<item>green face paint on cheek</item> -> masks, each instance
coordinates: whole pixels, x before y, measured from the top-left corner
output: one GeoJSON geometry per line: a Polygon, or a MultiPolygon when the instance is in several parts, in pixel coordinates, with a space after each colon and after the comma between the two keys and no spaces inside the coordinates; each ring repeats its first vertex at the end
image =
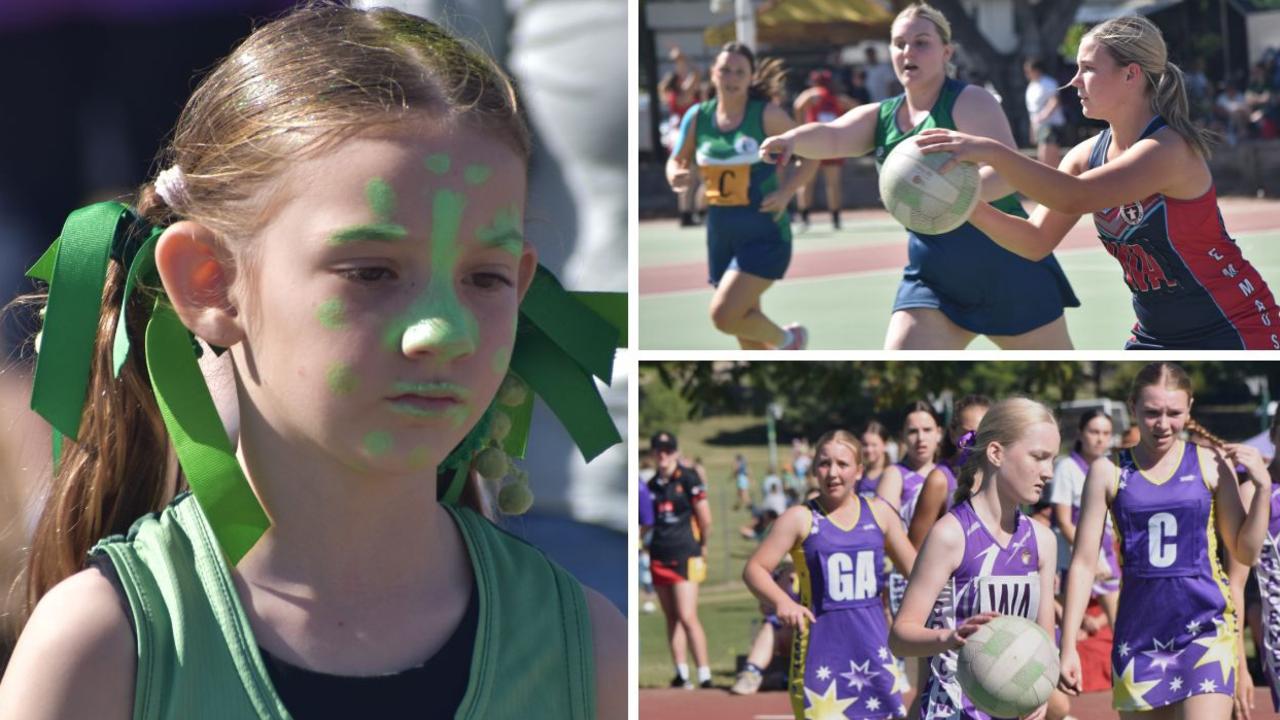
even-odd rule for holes
{"type": "Polygon", "coordinates": [[[323,302],[317,309],[316,316],[319,321],[325,328],[333,330],[341,329],[346,326],[345,307],[343,301],[339,298],[333,298],[323,302]]]}
{"type": "Polygon", "coordinates": [[[467,184],[473,186],[478,186],[483,184],[491,176],[492,170],[487,166],[478,164],[474,164],[466,167],[464,171],[464,178],[467,184]]]}
{"type": "Polygon", "coordinates": [[[425,161],[425,165],[433,174],[442,175],[449,171],[451,164],[451,160],[448,154],[438,153],[427,157],[425,161]]]}
{"type": "Polygon", "coordinates": [[[421,469],[431,465],[431,460],[429,450],[425,447],[418,447],[413,449],[408,457],[407,462],[411,469],[421,469]]]}
{"type": "Polygon", "coordinates": [[[369,455],[378,456],[385,454],[392,449],[393,441],[392,437],[389,432],[381,431],[376,431],[366,434],[363,440],[363,445],[364,449],[369,455]]]}
{"type": "Polygon", "coordinates": [[[326,382],[331,391],[336,395],[348,395],[356,389],[358,382],[350,366],[344,363],[339,363],[330,367],[326,373],[326,382]]]}

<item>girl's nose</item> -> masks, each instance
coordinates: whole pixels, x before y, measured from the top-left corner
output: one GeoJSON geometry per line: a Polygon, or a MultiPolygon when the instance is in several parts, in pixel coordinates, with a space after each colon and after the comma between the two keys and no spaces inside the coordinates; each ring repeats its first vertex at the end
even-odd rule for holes
{"type": "Polygon", "coordinates": [[[413,357],[428,355],[444,360],[452,360],[475,352],[477,343],[477,330],[475,320],[468,311],[459,304],[456,298],[444,298],[440,301],[425,304],[424,313],[407,326],[401,337],[401,349],[406,356],[413,357]]]}

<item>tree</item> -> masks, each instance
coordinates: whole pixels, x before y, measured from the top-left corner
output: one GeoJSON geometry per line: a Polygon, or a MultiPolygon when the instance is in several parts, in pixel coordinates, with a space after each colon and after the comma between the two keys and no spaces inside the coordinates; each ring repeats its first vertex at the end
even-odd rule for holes
{"type": "Polygon", "coordinates": [[[932,0],[931,4],[943,12],[952,26],[953,40],[963,46],[966,58],[972,61],[973,68],[989,78],[1002,98],[1002,105],[1011,122],[1015,138],[1022,144],[1026,144],[1028,118],[1023,100],[1026,83],[1022,69],[1023,59],[1034,57],[1047,59],[1055,55],[1073,21],[1082,0],[1040,0],[1034,3],[1027,0],[1012,0],[1016,27],[1019,34],[1019,44],[1012,53],[1002,53],[993,47],[960,0],[932,0]]]}

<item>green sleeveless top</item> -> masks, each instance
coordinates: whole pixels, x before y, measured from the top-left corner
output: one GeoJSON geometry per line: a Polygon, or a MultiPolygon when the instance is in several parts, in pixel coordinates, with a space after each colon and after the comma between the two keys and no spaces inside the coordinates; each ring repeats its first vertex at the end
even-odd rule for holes
{"type": "MultiPolygon", "coordinates": [[[[905,132],[898,128],[896,117],[899,108],[905,100],[905,93],[880,102],[875,134],[875,159],[878,170],[889,154],[899,143],[927,129],[938,128],[957,130],[952,114],[955,102],[967,84],[953,78],[947,78],[929,114],[921,123],[905,132]]],[[[1020,217],[1028,217],[1016,194],[1010,194],[990,203],[994,207],[1006,213],[1020,217]]]]}
{"type": "Polygon", "coordinates": [[[704,179],[704,192],[711,207],[749,207],[757,211],[764,196],[777,189],[777,174],[774,166],[759,159],[759,146],[766,136],[763,125],[763,116],[767,103],[763,99],[748,99],[743,119],[737,127],[727,131],[721,131],[717,125],[715,115],[717,100],[713,99],[700,103],[697,107],[695,146],[696,163],[704,179]]]}
{"type": "MultiPolygon", "coordinates": [[[[121,581],[133,621],[137,645],[137,669],[133,717],[139,719],[222,720],[260,718],[276,720],[291,718],[272,686],[225,561],[195,497],[183,493],[162,512],[141,518],[125,536],[112,536],[95,545],[89,555],[109,557],[121,581]]],[[[583,720],[595,717],[595,682],[590,620],[581,585],[536,548],[500,529],[472,510],[444,505],[458,525],[471,559],[478,595],[479,615],[468,688],[455,717],[459,719],[537,718],[583,720]]]]}

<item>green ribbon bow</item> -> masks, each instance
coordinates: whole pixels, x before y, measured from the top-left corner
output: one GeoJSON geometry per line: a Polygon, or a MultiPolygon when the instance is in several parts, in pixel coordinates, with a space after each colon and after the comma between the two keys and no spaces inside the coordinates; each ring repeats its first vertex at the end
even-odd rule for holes
{"type": "MultiPolygon", "coordinates": [[[[140,282],[158,287],[153,250],[163,230],[146,224],[125,204],[105,201],[79,209],[69,215],[61,234],[26,274],[49,283],[49,293],[30,406],[54,427],[55,461],[62,437],[77,438],[85,404],[108,261],[113,256],[129,269],[113,345],[113,368],[117,376],[131,349],[124,317],[133,292],[140,282]]],[[[619,293],[568,293],[549,272],[540,266],[523,304],[511,366],[536,394],[543,396],[588,460],[621,440],[594,385],[593,375],[608,383],[615,349],[626,343],[626,295],[619,293]]],[[[184,474],[230,564],[237,564],[271,524],[242,472],[198,366],[192,339],[163,295],[158,296],[145,332],[144,352],[152,387],[184,474]]],[[[503,445],[509,454],[522,457],[526,448],[533,395],[512,412],[512,428],[503,445]]]]}

